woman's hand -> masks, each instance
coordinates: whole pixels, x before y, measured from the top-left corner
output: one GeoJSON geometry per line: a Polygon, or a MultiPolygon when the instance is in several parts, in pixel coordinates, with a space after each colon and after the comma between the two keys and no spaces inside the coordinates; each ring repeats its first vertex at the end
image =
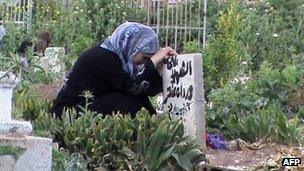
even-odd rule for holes
{"type": "Polygon", "coordinates": [[[177,55],[178,55],[176,51],[170,47],[163,47],[165,48],[160,48],[151,58],[152,61],[155,67],[158,66],[159,63],[163,61],[163,59],[167,59],[172,56],[177,55]]]}

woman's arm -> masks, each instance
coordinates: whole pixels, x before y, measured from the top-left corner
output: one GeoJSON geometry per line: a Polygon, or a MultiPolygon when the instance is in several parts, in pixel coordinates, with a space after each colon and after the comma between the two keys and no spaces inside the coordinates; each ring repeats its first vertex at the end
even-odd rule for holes
{"type": "Polygon", "coordinates": [[[165,57],[172,54],[177,53],[172,49],[168,47],[166,48],[161,48],[156,54],[151,57],[151,59],[147,59],[143,62],[143,66],[137,75],[132,78],[126,71],[124,71],[121,65],[121,61],[119,59],[116,55],[109,54],[106,56],[99,57],[94,60],[90,60],[90,65],[91,65],[90,69],[94,69],[93,73],[95,73],[99,80],[104,80],[106,83],[115,88],[119,91],[127,93],[133,95],[137,96],[141,96],[154,95],[162,91],[162,80],[159,73],[155,67],[158,63],[162,62],[165,57]]]}
{"type": "Polygon", "coordinates": [[[151,78],[155,76],[158,72],[155,68],[152,61],[149,59],[145,60],[142,68],[138,75],[136,75],[132,78],[126,71],[124,71],[121,65],[121,62],[117,56],[111,55],[106,56],[102,57],[91,60],[90,64],[85,67],[91,70],[89,71],[96,76],[96,80],[105,81],[109,86],[114,87],[118,91],[124,92],[136,96],[140,96],[149,95],[149,89],[151,85],[151,78]]]}

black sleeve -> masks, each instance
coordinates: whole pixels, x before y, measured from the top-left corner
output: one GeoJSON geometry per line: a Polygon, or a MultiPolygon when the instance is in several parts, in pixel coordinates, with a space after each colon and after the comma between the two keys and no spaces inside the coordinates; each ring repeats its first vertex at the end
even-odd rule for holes
{"type": "Polygon", "coordinates": [[[149,88],[151,83],[151,79],[158,72],[155,68],[152,61],[149,59],[145,60],[141,69],[138,73],[133,79],[127,72],[123,70],[120,59],[116,56],[112,55],[100,57],[95,60],[90,60],[96,62],[91,63],[91,68],[94,68],[94,73],[96,73],[96,77],[100,80],[104,80],[106,83],[120,91],[133,95],[138,96],[145,96],[149,94],[149,88]]]}
{"type": "Polygon", "coordinates": [[[163,92],[163,82],[162,78],[159,73],[160,72],[153,72],[153,74],[149,79],[150,85],[148,90],[147,93],[148,96],[154,96],[162,92],[163,92]]]}

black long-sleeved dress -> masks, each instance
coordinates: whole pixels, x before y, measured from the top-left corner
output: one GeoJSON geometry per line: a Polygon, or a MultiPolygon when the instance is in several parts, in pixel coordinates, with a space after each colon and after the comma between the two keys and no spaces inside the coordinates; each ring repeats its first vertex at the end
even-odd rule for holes
{"type": "Polygon", "coordinates": [[[82,96],[84,91],[90,91],[94,97],[91,102],[90,109],[99,113],[106,114],[110,114],[119,112],[125,114],[129,113],[133,116],[144,106],[152,115],[156,111],[149,101],[148,96],[153,96],[161,92],[162,92],[162,79],[155,67],[150,59],[145,60],[143,66],[135,77],[133,78],[126,72],[122,69],[122,63],[117,54],[101,47],[98,45],[87,50],[80,56],[66,80],[53,103],[52,112],[58,116],[62,115],[64,108],[69,108],[73,107],[77,110],[79,110],[78,106],[84,106],[85,102],[85,98],[82,96]]]}

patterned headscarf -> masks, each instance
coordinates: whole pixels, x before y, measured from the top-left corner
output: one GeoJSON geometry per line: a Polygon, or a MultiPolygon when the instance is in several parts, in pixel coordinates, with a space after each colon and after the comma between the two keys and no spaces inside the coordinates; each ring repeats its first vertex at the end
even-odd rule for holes
{"type": "Polygon", "coordinates": [[[132,76],[136,75],[137,70],[133,62],[135,55],[139,52],[145,54],[152,54],[156,53],[159,48],[159,40],[157,34],[149,27],[139,23],[131,22],[126,22],[118,27],[113,33],[113,34],[106,39],[100,46],[111,51],[116,53],[122,61],[123,69],[132,76]]]}
{"type": "Polygon", "coordinates": [[[0,25],[0,40],[2,40],[2,38],[6,35],[6,31],[4,27],[2,26],[4,25],[0,25]]]}

